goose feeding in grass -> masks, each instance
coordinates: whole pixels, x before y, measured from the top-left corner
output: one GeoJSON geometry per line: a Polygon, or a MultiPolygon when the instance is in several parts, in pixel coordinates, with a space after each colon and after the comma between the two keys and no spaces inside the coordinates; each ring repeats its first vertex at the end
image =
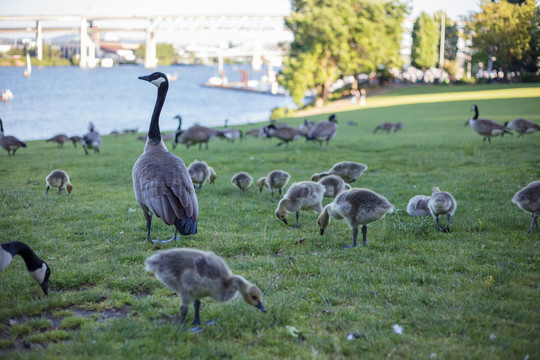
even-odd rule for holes
{"type": "Polygon", "coordinates": [[[59,196],[62,190],[67,190],[68,194],[70,194],[73,188],[68,175],[65,171],[57,169],[59,170],[53,170],[46,178],[46,193],[47,195],[49,190],[52,186],[59,189],[59,196]]]}
{"type": "Polygon", "coordinates": [[[450,223],[451,217],[455,212],[457,204],[454,198],[450,193],[442,191],[437,187],[432,188],[432,194],[428,202],[428,208],[430,213],[432,217],[436,219],[436,222],[438,229],[444,232],[451,232],[450,227],[450,223]],[[445,228],[441,228],[439,221],[439,216],[447,214],[447,223],[445,228]]]}
{"type": "Polygon", "coordinates": [[[71,136],[70,139],[72,142],[75,148],[77,147],[77,142],[82,142],[82,137],[78,136],[71,136]]]}
{"type": "Polygon", "coordinates": [[[48,296],[48,288],[51,271],[48,265],[34,253],[34,252],[26,243],[16,241],[0,244],[0,271],[4,271],[8,267],[12,260],[16,255],[20,255],[23,259],[29,272],[29,274],[35,281],[39,283],[44,293],[48,296]]]}
{"type": "Polygon", "coordinates": [[[264,187],[266,187],[270,190],[271,196],[271,201],[273,201],[274,193],[274,189],[278,189],[280,198],[282,191],[283,187],[285,187],[288,182],[290,178],[290,174],[282,170],[275,170],[268,173],[266,177],[260,178],[257,182],[259,188],[261,193],[264,187]]]}
{"type": "Polygon", "coordinates": [[[101,138],[100,134],[96,131],[95,132],[94,124],[90,121],[89,128],[89,132],[83,136],[82,141],[82,145],[84,149],[86,155],[90,155],[89,154],[87,149],[94,149],[94,153],[99,153],[100,150],[101,138]]]}
{"type": "Polygon", "coordinates": [[[183,235],[197,234],[198,204],[193,184],[184,162],[178,157],[168,151],[162,140],[159,125],[159,119],[169,86],[166,74],[155,72],[150,75],[138,77],[157,86],[157,97],[148,132],[148,138],[143,152],[133,166],[132,175],[135,197],[145,216],[147,223],[147,241],[151,242],[151,230],[152,214],[162,219],[166,225],[175,225],[175,234],[173,238],[162,242],[168,242],[176,238],[177,232],[183,235]]]}
{"type": "Polygon", "coordinates": [[[231,183],[241,190],[243,193],[248,190],[249,190],[253,182],[253,179],[248,173],[244,172],[241,172],[234,174],[231,180],[231,183]]]}
{"type": "Polygon", "coordinates": [[[540,215],[540,180],[532,182],[522,189],[517,192],[511,200],[521,209],[532,214],[532,221],[528,233],[532,231],[534,224],[538,229],[538,218],[540,215]]]}
{"type": "Polygon", "coordinates": [[[411,198],[407,206],[407,213],[412,216],[422,217],[425,216],[430,216],[430,212],[428,207],[429,199],[430,201],[430,196],[421,195],[417,195],[411,198]]]}
{"type": "Polygon", "coordinates": [[[55,142],[57,143],[59,147],[63,147],[64,142],[65,142],[71,139],[70,138],[63,134],[59,134],[45,141],[48,142],[55,142]]]}
{"type": "Polygon", "coordinates": [[[265,130],[267,136],[265,137],[276,138],[282,141],[275,146],[281,146],[284,142],[288,146],[289,142],[293,141],[305,135],[301,130],[291,127],[285,124],[280,126],[277,126],[273,124],[268,125],[265,130]]]}
{"type": "Polygon", "coordinates": [[[8,156],[12,155],[14,156],[17,149],[21,147],[27,147],[27,144],[13,136],[5,136],[4,133],[3,123],[1,119],[0,120],[0,146],[5,149],[8,153],[8,156]]]}
{"type": "Polygon", "coordinates": [[[353,241],[352,246],[345,246],[348,248],[357,246],[358,227],[362,225],[363,246],[367,241],[367,224],[377,221],[385,217],[386,213],[392,213],[395,207],[384,197],[368,189],[353,189],[343,192],[338,195],[333,202],[327,205],[319,216],[318,221],[320,228],[320,233],[322,236],[330,221],[330,217],[339,220],[344,219],[353,231],[353,241]]]}
{"type": "Polygon", "coordinates": [[[257,286],[238,275],[233,275],[224,260],[212,252],[207,252],[194,249],[180,248],[156,253],[145,260],[146,270],[154,273],[157,279],[177,294],[181,300],[180,310],[181,314],[180,320],[181,324],[185,324],[189,305],[193,303],[195,312],[195,316],[192,325],[201,325],[200,312],[201,298],[210,297],[217,301],[224,302],[231,301],[239,292],[244,301],[260,310],[264,313],[266,310],[262,301],[262,292],[257,286]]]}
{"type": "Polygon", "coordinates": [[[380,124],[374,129],[373,134],[376,134],[378,130],[386,131],[387,133],[387,134],[392,130],[394,129],[394,124],[390,122],[384,122],[380,124]]]}
{"type": "Polygon", "coordinates": [[[333,165],[329,171],[320,173],[313,174],[311,178],[312,181],[318,181],[326,176],[332,175],[336,175],[341,177],[345,182],[350,183],[354,182],[359,177],[368,169],[367,165],[361,163],[346,161],[342,161],[344,162],[339,162],[333,165]]]}
{"type": "Polygon", "coordinates": [[[334,138],[337,132],[338,127],[337,122],[337,118],[335,114],[331,114],[328,121],[324,121],[317,123],[311,127],[307,135],[306,139],[309,141],[315,141],[313,140],[319,141],[320,147],[324,141],[326,141],[326,146],[328,146],[330,140],[334,138]]]}
{"type": "Polygon", "coordinates": [[[173,148],[179,143],[186,145],[188,150],[191,145],[199,144],[199,150],[201,150],[203,142],[206,146],[206,150],[208,150],[208,142],[217,136],[224,137],[223,132],[218,130],[199,125],[194,125],[188,129],[177,134],[174,140],[173,148]]]}
{"type": "Polygon", "coordinates": [[[479,134],[483,136],[484,143],[487,138],[489,143],[491,141],[491,137],[500,135],[502,136],[506,133],[512,134],[505,126],[494,121],[489,119],[478,119],[479,113],[477,105],[473,105],[470,111],[474,111],[475,113],[474,117],[470,119],[465,122],[465,126],[469,125],[469,126],[479,134]]]}
{"type": "Polygon", "coordinates": [[[393,129],[392,127],[393,132],[396,132],[402,129],[403,128],[403,124],[402,122],[398,122],[393,124],[393,129]]]}
{"type": "Polygon", "coordinates": [[[343,191],[350,190],[351,186],[344,182],[342,178],[336,175],[330,175],[322,178],[319,182],[325,187],[324,197],[330,197],[334,198],[343,191]]]}
{"type": "Polygon", "coordinates": [[[526,134],[529,134],[534,132],[540,130],[540,125],[537,124],[530,121],[526,119],[520,118],[510,121],[505,123],[504,126],[510,129],[512,129],[519,133],[518,137],[520,137],[526,134]]]}
{"type": "Polygon", "coordinates": [[[312,210],[319,214],[322,212],[322,200],[325,190],[324,186],[319,183],[309,181],[305,181],[292,184],[287,191],[282,200],[281,199],[275,212],[277,218],[284,222],[287,226],[287,212],[294,212],[296,216],[296,223],[294,228],[300,227],[299,220],[299,210],[312,210]]]}
{"type": "Polygon", "coordinates": [[[206,162],[202,161],[194,160],[188,167],[188,171],[191,178],[193,184],[198,184],[198,189],[199,191],[208,179],[212,185],[217,177],[217,176],[212,167],[208,166],[206,162]]]}

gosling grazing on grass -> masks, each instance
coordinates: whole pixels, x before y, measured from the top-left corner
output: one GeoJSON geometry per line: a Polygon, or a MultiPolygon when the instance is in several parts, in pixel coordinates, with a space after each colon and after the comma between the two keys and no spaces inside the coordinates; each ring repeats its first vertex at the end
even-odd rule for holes
{"type": "Polygon", "coordinates": [[[212,167],[208,166],[206,162],[202,161],[195,160],[189,165],[188,170],[189,174],[193,183],[193,184],[198,184],[197,188],[199,191],[208,179],[213,184],[217,176],[212,167]]]}
{"type": "Polygon", "coordinates": [[[520,118],[510,121],[505,123],[504,126],[511,129],[515,130],[519,134],[518,137],[522,136],[525,134],[529,134],[534,132],[540,130],[540,125],[537,124],[530,121],[526,119],[520,118]]]}
{"type": "Polygon", "coordinates": [[[253,179],[248,173],[244,172],[241,172],[234,174],[231,180],[231,183],[240,189],[243,193],[248,190],[249,190],[253,182],[253,179]]]}
{"type": "Polygon", "coordinates": [[[299,221],[299,210],[312,210],[319,214],[322,212],[322,200],[325,190],[324,186],[319,183],[309,181],[305,181],[292,184],[287,191],[283,199],[281,199],[275,212],[276,216],[286,224],[288,224],[287,219],[287,212],[295,212],[296,218],[296,224],[293,228],[297,228],[300,226],[299,221]]]}
{"type": "Polygon", "coordinates": [[[59,134],[45,141],[48,142],[57,142],[59,147],[63,147],[64,142],[65,142],[71,139],[70,138],[63,134],[59,134]]]}
{"type": "Polygon", "coordinates": [[[350,185],[344,182],[342,178],[336,175],[330,175],[322,178],[319,183],[324,186],[325,190],[324,197],[330,197],[334,198],[343,191],[352,189],[350,185]]]}
{"type": "Polygon", "coordinates": [[[367,165],[361,163],[346,161],[342,161],[344,162],[339,162],[333,165],[331,169],[327,172],[313,174],[311,180],[314,181],[318,181],[324,177],[331,175],[336,175],[341,177],[345,182],[350,183],[354,182],[359,177],[368,169],[367,165]]]}
{"type": "Polygon", "coordinates": [[[49,278],[51,273],[49,266],[35,254],[33,250],[26,244],[22,242],[15,241],[11,242],[0,244],[0,271],[4,271],[10,264],[14,256],[19,255],[23,258],[30,275],[35,281],[39,283],[44,293],[48,295],[49,278]]]}
{"type": "Polygon", "coordinates": [[[467,121],[464,126],[468,125],[479,134],[483,136],[484,143],[487,138],[490,143],[492,136],[504,135],[504,133],[512,134],[505,126],[498,123],[492,120],[488,119],[478,119],[479,114],[478,107],[474,104],[470,110],[475,112],[475,116],[467,121]]]}
{"type": "Polygon", "coordinates": [[[525,187],[517,192],[514,196],[512,200],[521,209],[532,214],[532,221],[528,233],[532,231],[534,224],[538,229],[538,218],[540,215],[540,181],[534,181],[529,184],[525,187]]]}
{"type": "Polygon", "coordinates": [[[438,229],[444,232],[451,232],[450,227],[450,221],[451,217],[455,212],[457,204],[455,200],[451,194],[440,190],[439,187],[434,187],[432,190],[432,194],[428,202],[428,208],[431,216],[435,218],[438,229]],[[447,223],[445,228],[442,228],[439,223],[439,215],[444,215],[447,214],[447,223]]]}
{"type": "Polygon", "coordinates": [[[166,242],[176,239],[177,231],[182,235],[196,234],[198,217],[199,212],[197,199],[191,178],[183,161],[178,157],[168,151],[162,140],[159,125],[159,118],[169,87],[166,75],[159,72],[155,72],[150,75],[138,77],[157,86],[157,97],[148,132],[148,138],[143,152],[133,166],[132,175],[135,197],[144,214],[147,221],[147,241],[151,242],[151,230],[152,214],[162,219],[166,224],[175,226],[175,236],[166,242]]]}
{"type": "Polygon", "coordinates": [[[407,206],[407,213],[412,216],[430,216],[430,212],[428,206],[430,198],[429,196],[417,195],[411,198],[407,206]]]}
{"type": "MultiPolygon", "coordinates": [[[[332,203],[328,204],[318,218],[318,223],[320,227],[320,234],[323,235],[325,230],[329,223],[331,217],[337,219],[344,219],[353,231],[353,240],[352,247],[357,246],[358,226],[362,225],[363,246],[367,241],[367,224],[374,222],[381,219],[388,213],[393,212],[394,206],[384,197],[368,189],[353,189],[343,192],[338,195],[332,203]]],[[[345,248],[350,248],[350,245],[345,248]]]]}
{"type": "Polygon", "coordinates": [[[175,147],[174,143],[181,143],[185,145],[188,149],[192,145],[199,144],[199,150],[201,150],[203,142],[206,146],[206,150],[208,150],[208,142],[212,139],[217,136],[224,137],[223,132],[218,130],[199,125],[194,125],[188,129],[177,134],[174,140],[173,147],[175,147]]]}
{"type": "Polygon", "coordinates": [[[311,127],[308,133],[306,138],[308,141],[313,140],[319,141],[320,147],[325,140],[326,142],[326,146],[328,146],[330,140],[334,138],[337,132],[338,127],[337,122],[337,118],[335,114],[331,114],[328,121],[324,121],[317,123],[311,127]]]}
{"type": "Polygon", "coordinates": [[[12,155],[14,156],[17,149],[21,147],[27,147],[27,144],[13,136],[5,136],[4,133],[3,123],[1,119],[0,120],[0,146],[5,149],[8,153],[8,156],[12,155]]]}
{"type": "Polygon", "coordinates": [[[284,171],[280,170],[275,170],[268,173],[266,177],[260,178],[257,182],[259,188],[261,193],[264,187],[266,187],[270,190],[271,194],[271,201],[273,201],[274,193],[274,189],[278,189],[280,198],[282,191],[283,187],[285,187],[288,182],[290,178],[290,174],[284,171]]]}
{"type": "Polygon", "coordinates": [[[59,188],[59,196],[62,190],[66,189],[69,195],[73,188],[68,175],[65,171],[61,170],[53,170],[46,178],[46,195],[51,187],[59,188]]]}
{"type": "Polygon", "coordinates": [[[87,149],[91,149],[93,148],[95,153],[99,153],[100,150],[101,138],[100,134],[96,131],[95,132],[94,124],[90,122],[89,127],[89,132],[83,136],[82,141],[82,145],[84,149],[86,155],[89,155],[87,149]]]}
{"type": "Polygon", "coordinates": [[[194,303],[195,316],[193,321],[193,325],[201,325],[199,312],[201,303],[200,299],[208,296],[217,301],[224,302],[231,300],[240,292],[245,302],[266,313],[262,300],[262,292],[256,285],[252,284],[242,277],[237,275],[233,275],[224,260],[213,253],[187,248],[177,248],[152,255],[146,259],[146,270],[154,273],[157,279],[173,291],[177,293],[181,300],[181,316],[180,320],[181,324],[185,323],[189,304],[194,303]]]}

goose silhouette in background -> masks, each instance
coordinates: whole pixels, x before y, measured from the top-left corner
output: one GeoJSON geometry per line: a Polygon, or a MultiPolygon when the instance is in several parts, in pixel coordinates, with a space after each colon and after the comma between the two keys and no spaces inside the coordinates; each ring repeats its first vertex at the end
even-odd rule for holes
{"type": "Polygon", "coordinates": [[[338,128],[337,123],[337,118],[335,114],[329,115],[329,120],[320,122],[312,126],[308,133],[306,138],[309,142],[314,140],[319,141],[320,147],[324,141],[326,141],[326,146],[328,146],[330,140],[335,137],[338,128]]]}
{"type": "Polygon", "coordinates": [[[175,225],[175,236],[161,243],[168,242],[177,238],[177,231],[182,235],[197,234],[198,204],[193,184],[184,162],[178,157],[168,151],[162,140],[159,125],[159,118],[167,93],[169,86],[166,74],[155,72],[149,75],[138,78],[149,82],[157,87],[158,93],[149,128],[148,135],[144,151],[133,166],[132,175],[135,197],[144,214],[147,221],[147,241],[152,243],[151,232],[152,214],[162,219],[166,225],[175,225]]]}
{"type": "Polygon", "coordinates": [[[183,130],[181,129],[182,123],[182,118],[180,114],[175,115],[173,118],[178,120],[179,124],[178,123],[178,128],[174,131],[173,136],[173,145],[172,143],[173,149],[175,149],[178,143],[178,137],[182,134],[183,130]]]}
{"type": "MultiPolygon", "coordinates": [[[[206,150],[208,150],[208,142],[217,136],[223,138],[225,137],[222,131],[214,129],[199,125],[194,125],[188,129],[177,134],[174,140],[174,144],[180,143],[186,145],[188,150],[191,145],[199,144],[199,152],[202,148],[203,142],[206,146],[206,150]]],[[[173,149],[174,147],[177,145],[173,145],[173,149]]]]}
{"type": "Polygon", "coordinates": [[[21,147],[27,147],[27,144],[13,136],[5,136],[4,133],[3,123],[1,119],[0,120],[0,146],[6,150],[7,150],[8,154],[8,156],[12,155],[14,156],[17,149],[21,147]]]}
{"type": "Polygon", "coordinates": [[[16,255],[20,255],[24,260],[30,276],[37,282],[39,283],[44,293],[48,295],[49,278],[51,273],[49,266],[41,259],[40,259],[28,245],[22,242],[16,241],[0,244],[0,271],[4,271],[8,267],[12,260],[16,255]]]}
{"type": "Polygon", "coordinates": [[[470,119],[465,122],[465,126],[469,125],[469,126],[479,134],[483,136],[483,141],[485,141],[487,138],[489,143],[491,142],[491,137],[500,135],[502,136],[506,133],[512,134],[505,126],[494,121],[489,119],[478,119],[479,113],[477,105],[473,105],[470,111],[474,111],[475,113],[474,117],[470,119]]]}
{"type": "Polygon", "coordinates": [[[74,135],[76,136],[71,136],[70,139],[72,142],[75,148],[77,147],[77,142],[82,142],[82,137],[78,136],[74,135]]]}
{"type": "Polygon", "coordinates": [[[540,125],[539,125],[528,120],[523,118],[518,118],[505,123],[504,126],[510,129],[512,129],[519,133],[518,137],[520,137],[526,134],[529,134],[534,132],[540,130],[540,125]]]}
{"type": "Polygon", "coordinates": [[[302,131],[296,128],[291,127],[287,125],[278,126],[271,124],[265,128],[266,137],[276,138],[282,141],[275,146],[281,146],[284,142],[288,146],[289,142],[293,141],[305,135],[302,131]]]}
{"type": "Polygon", "coordinates": [[[94,124],[90,121],[89,128],[89,132],[83,136],[82,141],[82,145],[84,149],[86,155],[90,155],[89,154],[87,149],[94,149],[94,153],[99,153],[100,150],[101,138],[100,134],[96,131],[95,132],[94,124]]]}
{"type": "Polygon", "coordinates": [[[63,147],[64,142],[71,140],[70,138],[63,134],[60,134],[55,136],[45,141],[48,142],[56,142],[58,145],[58,147],[63,147]]]}

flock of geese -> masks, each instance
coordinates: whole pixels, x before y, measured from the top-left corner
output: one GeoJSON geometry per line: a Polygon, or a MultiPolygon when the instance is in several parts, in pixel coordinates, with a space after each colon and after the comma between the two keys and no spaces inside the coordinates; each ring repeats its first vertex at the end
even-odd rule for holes
{"type": "MultiPolygon", "coordinates": [[[[218,175],[206,162],[196,160],[187,167],[179,157],[168,151],[163,141],[159,126],[159,118],[169,87],[167,77],[162,73],[156,72],[139,78],[157,86],[157,97],[150,123],[144,150],[132,168],[132,178],[135,197],[146,219],[148,243],[167,242],[177,238],[178,231],[181,235],[196,234],[199,212],[195,183],[199,191],[208,180],[212,184],[218,175]],[[168,225],[174,225],[175,233],[171,239],[163,241],[151,240],[151,225],[154,214],[168,225]]],[[[352,188],[350,184],[360,177],[368,168],[365,164],[343,161],[336,164],[326,171],[313,174],[311,180],[292,183],[280,200],[275,211],[276,217],[288,226],[287,213],[295,213],[296,219],[295,228],[300,227],[299,216],[300,211],[314,211],[319,215],[317,220],[322,236],[331,219],[344,220],[352,230],[352,244],[345,248],[357,247],[358,229],[362,230],[362,244],[367,243],[367,225],[383,218],[394,210],[394,206],[383,196],[367,189],[352,188]],[[334,198],[332,202],[322,208],[322,197],[334,198]]],[[[177,248],[156,253],[145,260],[146,270],[155,274],[157,279],[177,294],[181,300],[181,323],[185,324],[189,305],[193,304],[195,313],[193,324],[197,326],[201,324],[200,313],[201,298],[210,297],[218,301],[228,301],[239,293],[246,303],[266,313],[262,300],[262,292],[258,287],[240,276],[232,274],[225,261],[214,253],[187,248],[177,248]]],[[[444,232],[450,232],[450,221],[456,210],[457,202],[451,194],[434,187],[430,196],[418,195],[411,198],[407,206],[407,213],[413,216],[432,216],[436,221],[437,228],[444,232]],[[439,221],[439,217],[447,215],[444,228],[439,221]]],[[[20,255],[24,260],[31,277],[36,280],[47,295],[51,269],[25,244],[18,241],[1,244],[0,259],[0,271],[6,269],[15,255],[20,255]]],[[[282,140],[280,144],[287,143],[297,136],[327,144],[335,135],[337,128],[337,118],[333,114],[329,120],[317,123],[304,122],[300,129],[273,125],[267,126],[262,132],[282,140]]],[[[467,122],[470,126],[486,138],[508,132],[507,126],[523,134],[532,132],[532,128],[537,129],[521,119],[515,120],[504,126],[487,119],[478,119],[478,108],[474,105],[475,117],[467,122]]],[[[512,200],[523,210],[532,214],[531,232],[540,214],[540,181],[534,181],[516,193],[512,200]]],[[[174,136],[174,146],[180,142],[188,147],[198,143],[200,147],[214,136],[225,136],[223,130],[213,130],[215,135],[199,136],[203,131],[196,126],[185,131],[181,130],[181,118],[177,117],[180,125],[174,136]]],[[[273,170],[256,182],[261,193],[264,188],[269,189],[273,202],[276,189],[280,194],[291,178],[290,174],[282,170],[273,170]]],[[[71,193],[73,188],[67,173],[62,170],[54,170],[46,178],[46,193],[52,187],[71,193]]],[[[83,148],[98,151],[101,139],[91,123],[89,131],[82,139],[83,148]]],[[[243,192],[248,191],[253,183],[253,179],[247,172],[239,172],[232,177],[231,183],[243,192]]],[[[1,122],[0,144],[10,152],[25,144],[12,137],[3,135],[3,127],[1,122]]],[[[399,123],[377,127],[387,131],[400,129],[399,123]]],[[[61,144],[70,138],[63,137],[53,140],[61,144]]]]}

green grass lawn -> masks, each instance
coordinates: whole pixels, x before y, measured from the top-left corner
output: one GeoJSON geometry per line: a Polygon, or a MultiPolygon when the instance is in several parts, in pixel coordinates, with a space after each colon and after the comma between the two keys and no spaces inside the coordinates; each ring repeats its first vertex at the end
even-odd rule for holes
{"type": "MultiPolygon", "coordinates": [[[[83,150],[66,143],[63,149],[44,141],[31,141],[12,158],[0,152],[0,243],[17,240],[28,243],[52,268],[48,298],[28,275],[23,260],[17,257],[6,271],[0,273],[0,358],[7,359],[107,358],[304,359],[458,359],[535,359],[540,357],[540,257],[540,228],[526,235],[532,217],[510,201],[516,191],[540,177],[540,134],[497,137],[489,144],[464,123],[472,114],[470,107],[477,103],[481,116],[504,122],[522,116],[540,124],[540,86],[503,85],[470,87],[410,87],[368,99],[368,107],[338,113],[339,131],[328,148],[302,140],[276,148],[276,140],[249,139],[234,144],[215,139],[207,152],[181,147],[173,151],[188,164],[196,159],[206,161],[219,175],[215,185],[206,184],[198,194],[200,214],[197,234],[160,248],[189,247],[213,251],[227,261],[231,269],[262,288],[267,311],[266,315],[237,299],[228,304],[202,299],[201,320],[218,319],[198,335],[181,329],[170,317],[180,310],[180,299],[144,269],[144,260],[158,250],[146,242],[146,223],[134,197],[130,170],[145,146],[133,136],[104,137],[101,154],[85,156],[83,150]],[[244,195],[229,182],[235,172],[246,171],[256,179],[277,168],[290,172],[291,182],[302,181],[342,160],[364,162],[369,168],[353,186],[368,188],[388,198],[397,211],[368,226],[368,244],[347,251],[342,248],[352,242],[352,233],[344,221],[332,220],[324,235],[320,237],[315,212],[300,212],[301,229],[289,229],[273,215],[278,202],[270,203],[270,192],[254,189],[244,195]],[[416,194],[430,195],[433,186],[452,193],[458,203],[450,234],[438,232],[431,218],[411,218],[405,211],[409,199],[416,194]],[[75,188],[69,197],[52,191],[45,195],[45,176],[56,167],[67,171],[75,188]],[[404,122],[402,132],[372,135],[375,126],[384,121],[404,122]],[[289,325],[302,332],[296,337],[290,334],[289,325]],[[392,328],[397,323],[404,331],[397,335],[392,328]],[[346,126],[347,121],[356,121],[359,126],[346,126]]],[[[152,230],[153,238],[169,238],[174,230],[155,217],[152,230]]],[[[296,127],[304,118],[285,120],[296,127]]],[[[317,121],[328,118],[327,114],[310,117],[317,121]]],[[[193,307],[189,307],[188,321],[193,320],[193,307]]]]}

